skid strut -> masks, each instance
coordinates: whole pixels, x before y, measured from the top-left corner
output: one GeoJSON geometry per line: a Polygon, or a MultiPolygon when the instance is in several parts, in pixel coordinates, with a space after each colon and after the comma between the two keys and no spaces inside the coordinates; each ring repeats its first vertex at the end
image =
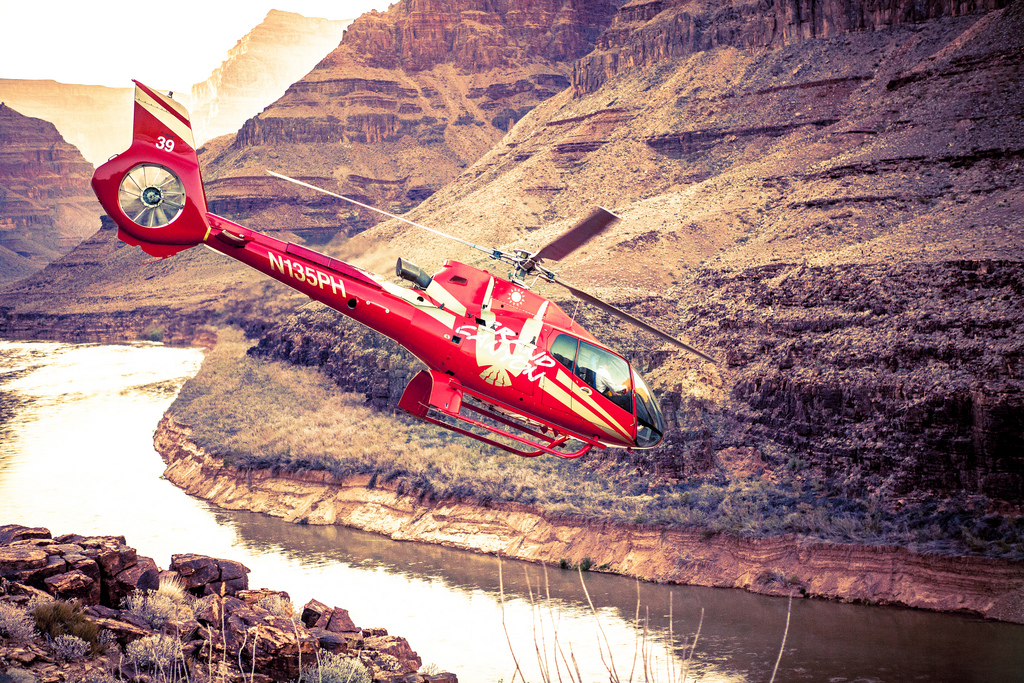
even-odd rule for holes
{"type": "Polygon", "coordinates": [[[420,419],[524,457],[535,457],[545,453],[566,459],[573,459],[583,456],[594,447],[605,448],[595,439],[568,431],[532,416],[527,416],[512,406],[483,395],[459,384],[452,378],[441,373],[422,370],[410,381],[399,402],[399,407],[420,419]],[[464,394],[479,399],[511,413],[542,424],[551,433],[547,434],[511,419],[486,407],[474,405],[463,401],[464,394]],[[518,448],[472,431],[468,428],[439,419],[430,414],[430,410],[473,427],[481,428],[493,434],[522,444],[525,448],[518,448]],[[571,453],[557,450],[571,439],[581,442],[582,447],[571,453]],[[508,428],[503,428],[463,414],[463,410],[473,412],[508,428]]]}

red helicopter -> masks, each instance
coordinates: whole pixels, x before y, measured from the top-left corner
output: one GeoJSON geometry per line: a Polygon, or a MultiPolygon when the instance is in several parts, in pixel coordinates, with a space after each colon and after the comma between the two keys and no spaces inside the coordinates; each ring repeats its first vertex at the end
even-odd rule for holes
{"type": "MultiPolygon", "coordinates": [[[[561,281],[542,262],[560,260],[617,220],[615,215],[602,208],[535,253],[517,249],[509,253],[466,242],[385,212],[381,213],[466,244],[513,268],[508,279],[449,259],[433,277],[403,258],[397,261],[396,275],[412,284],[407,288],[311,249],[262,234],[207,211],[207,205],[188,112],[175,100],[136,81],[133,142],[127,151],[113,157],[97,169],[91,183],[102,206],[119,227],[118,238],[160,259],[201,244],[253,267],[402,344],[427,367],[409,382],[398,405],[414,416],[527,458],[546,453],[565,458],[578,458],[594,447],[652,448],[662,440],[665,429],[660,407],[650,388],[623,357],[597,340],[552,302],[530,291],[524,281],[528,275],[562,286],[578,298],[622,318],[703,359],[714,362],[708,355],[599,299],[561,281]]],[[[376,208],[272,172],[276,176],[379,212],[376,208]]]]}

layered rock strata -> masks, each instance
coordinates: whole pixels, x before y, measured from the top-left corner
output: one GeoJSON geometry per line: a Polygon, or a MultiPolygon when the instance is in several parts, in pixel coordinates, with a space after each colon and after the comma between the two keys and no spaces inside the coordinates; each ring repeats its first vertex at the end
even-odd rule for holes
{"type": "Polygon", "coordinates": [[[912,25],[945,17],[957,17],[1000,8],[1010,4],[1005,0],[979,0],[967,2],[956,0],[932,0],[923,3],[904,0],[886,4],[838,2],[834,0],[808,0],[800,2],[759,3],[755,2],[725,4],[714,1],[687,3],[659,0],[633,0],[620,9],[610,27],[600,38],[593,51],[573,65],[572,84],[576,93],[590,93],[621,71],[634,69],[699,52],[728,47],[750,50],[762,50],[854,33],[875,31],[903,25],[912,25]]]}
{"type": "Polygon", "coordinates": [[[807,596],[969,613],[1024,624],[1024,567],[1018,562],[914,553],[902,547],[841,545],[808,542],[792,536],[755,540],[722,534],[710,536],[699,530],[678,530],[576,520],[542,515],[525,506],[478,506],[469,501],[449,501],[422,506],[413,495],[401,495],[379,484],[369,489],[369,475],[339,480],[324,472],[299,475],[229,469],[190,442],[188,429],[165,417],[157,431],[156,446],[168,465],[164,476],[187,492],[226,508],[250,510],[302,523],[344,525],[383,534],[398,540],[416,540],[536,562],[557,563],[562,559],[577,563],[588,557],[596,567],[607,565],[611,571],[648,580],[745,589],[770,594],[797,592],[807,596]]]}
{"type": "Polygon", "coordinates": [[[200,677],[219,675],[265,681],[289,681],[299,678],[300,664],[319,661],[320,653],[330,653],[359,662],[375,681],[457,683],[455,674],[417,675],[422,662],[404,638],[387,634],[386,628],[358,628],[343,607],[330,607],[314,599],[303,608],[298,620],[280,608],[291,605],[287,592],[248,588],[248,570],[242,563],[195,554],[174,554],[167,570],[161,571],[152,558],[142,557],[120,537],[67,534],[53,538],[48,529],[9,524],[0,527],[0,604],[29,609],[53,600],[72,601],[85,608],[84,619],[111,635],[103,661],[70,661],[59,656],[54,640],[24,642],[5,630],[12,624],[11,612],[5,612],[4,634],[0,635],[0,658],[6,676],[28,673],[40,680],[63,680],[70,673],[80,675],[115,667],[134,642],[149,638],[150,648],[161,636],[173,638],[180,647],[174,658],[174,666],[184,666],[181,676],[200,677]],[[174,615],[134,608],[125,600],[157,591],[161,584],[178,585],[190,598],[174,615]],[[53,662],[64,662],[60,669],[53,662]]]}
{"type": "Polygon", "coordinates": [[[350,24],[341,45],[262,113],[246,122],[230,145],[203,157],[209,178],[221,181],[211,192],[212,209],[268,229],[282,227],[322,239],[329,231],[353,234],[381,220],[378,215],[336,202],[328,204],[310,194],[276,182],[268,206],[261,177],[266,167],[302,177],[363,202],[394,212],[403,213],[455,178],[488,149],[534,106],[568,86],[569,62],[587,52],[614,12],[614,4],[555,1],[509,3],[498,7],[467,1],[458,3],[401,0],[384,13],[370,12],[350,24]]]}
{"type": "Polygon", "coordinates": [[[70,250],[99,227],[98,215],[101,211],[89,185],[93,169],[76,148],[66,142],[51,123],[23,115],[5,104],[0,104],[0,284],[19,279],[41,268],[70,250]]]}

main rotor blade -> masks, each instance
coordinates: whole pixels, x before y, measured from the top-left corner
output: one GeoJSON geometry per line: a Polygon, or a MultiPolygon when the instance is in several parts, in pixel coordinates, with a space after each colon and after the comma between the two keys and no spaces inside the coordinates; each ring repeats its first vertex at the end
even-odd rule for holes
{"type": "Polygon", "coordinates": [[[588,217],[532,255],[531,259],[536,262],[544,259],[557,261],[567,256],[619,219],[619,217],[602,207],[597,207],[588,217]]]}
{"type": "Polygon", "coordinates": [[[500,259],[502,255],[500,251],[478,245],[444,233],[394,214],[347,197],[267,169],[267,173],[273,176],[333,197],[338,198],[356,205],[398,220],[440,236],[450,239],[488,254],[493,258],[500,259]]]}
{"type": "Polygon", "coordinates": [[[608,313],[619,317],[645,330],[682,349],[714,364],[718,364],[715,359],[692,346],[680,340],[652,325],[600,299],[590,294],[558,280],[553,281],[565,288],[578,298],[600,308],[608,313]]]}

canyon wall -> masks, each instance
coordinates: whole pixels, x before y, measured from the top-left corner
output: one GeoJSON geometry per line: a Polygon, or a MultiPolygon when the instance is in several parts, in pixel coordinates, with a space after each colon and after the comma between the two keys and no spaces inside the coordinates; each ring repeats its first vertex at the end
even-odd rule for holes
{"type": "Polygon", "coordinates": [[[291,476],[269,471],[241,471],[227,468],[189,442],[189,429],[165,416],[155,436],[156,447],[168,464],[164,477],[187,492],[222,507],[264,513],[298,523],[342,525],[379,533],[397,540],[413,540],[553,565],[564,559],[576,565],[588,557],[594,566],[607,566],[611,572],[653,581],[736,588],[776,595],[794,594],[876,604],[894,604],[944,611],[959,611],[1024,624],[1024,568],[1018,563],[993,559],[917,554],[900,547],[823,544],[789,536],[759,540],[707,534],[701,531],[594,522],[541,515],[525,506],[479,506],[470,501],[445,501],[422,506],[413,495],[399,495],[385,485],[371,485],[369,475],[338,480],[323,472],[291,476]]]}
{"type": "Polygon", "coordinates": [[[34,80],[0,79],[0,101],[22,114],[51,122],[68,143],[78,148],[92,166],[99,166],[112,156],[125,150],[131,142],[134,90],[130,81],[122,88],[60,83],[50,80],[34,80]]]}
{"type": "Polygon", "coordinates": [[[578,94],[594,92],[606,81],[620,72],[723,47],[731,47],[746,50],[764,50],[803,42],[920,23],[945,17],[958,17],[1007,6],[1007,0],[928,0],[924,2],[901,1],[882,3],[865,2],[855,3],[832,0],[786,0],[762,2],[733,2],[665,0],[634,0],[621,9],[592,52],[573,65],[572,86],[578,94]]]}
{"type": "Polygon", "coordinates": [[[245,121],[282,96],[288,86],[302,77],[339,44],[343,33],[351,20],[332,20],[305,17],[295,13],[271,10],[260,24],[239,40],[228,53],[223,63],[203,82],[194,84],[191,89],[190,114],[195,140],[198,145],[221,135],[234,135],[245,121]]]}
{"type": "Polygon", "coordinates": [[[80,241],[98,228],[100,207],[89,186],[93,168],[75,147],[65,142],[52,123],[23,115],[5,104],[0,104],[0,284],[16,280],[38,270],[76,246],[80,241]]]}
{"type": "Polygon", "coordinates": [[[266,179],[265,169],[271,168],[389,211],[404,213],[453,180],[498,141],[529,109],[567,87],[571,61],[587,52],[615,12],[613,3],[560,0],[515,1],[499,6],[468,0],[453,3],[403,0],[382,13],[367,13],[349,25],[342,44],[263,112],[247,121],[230,144],[212,150],[202,158],[209,180],[211,210],[265,229],[288,229],[320,242],[337,233],[350,236],[380,221],[379,215],[266,179]]]}

